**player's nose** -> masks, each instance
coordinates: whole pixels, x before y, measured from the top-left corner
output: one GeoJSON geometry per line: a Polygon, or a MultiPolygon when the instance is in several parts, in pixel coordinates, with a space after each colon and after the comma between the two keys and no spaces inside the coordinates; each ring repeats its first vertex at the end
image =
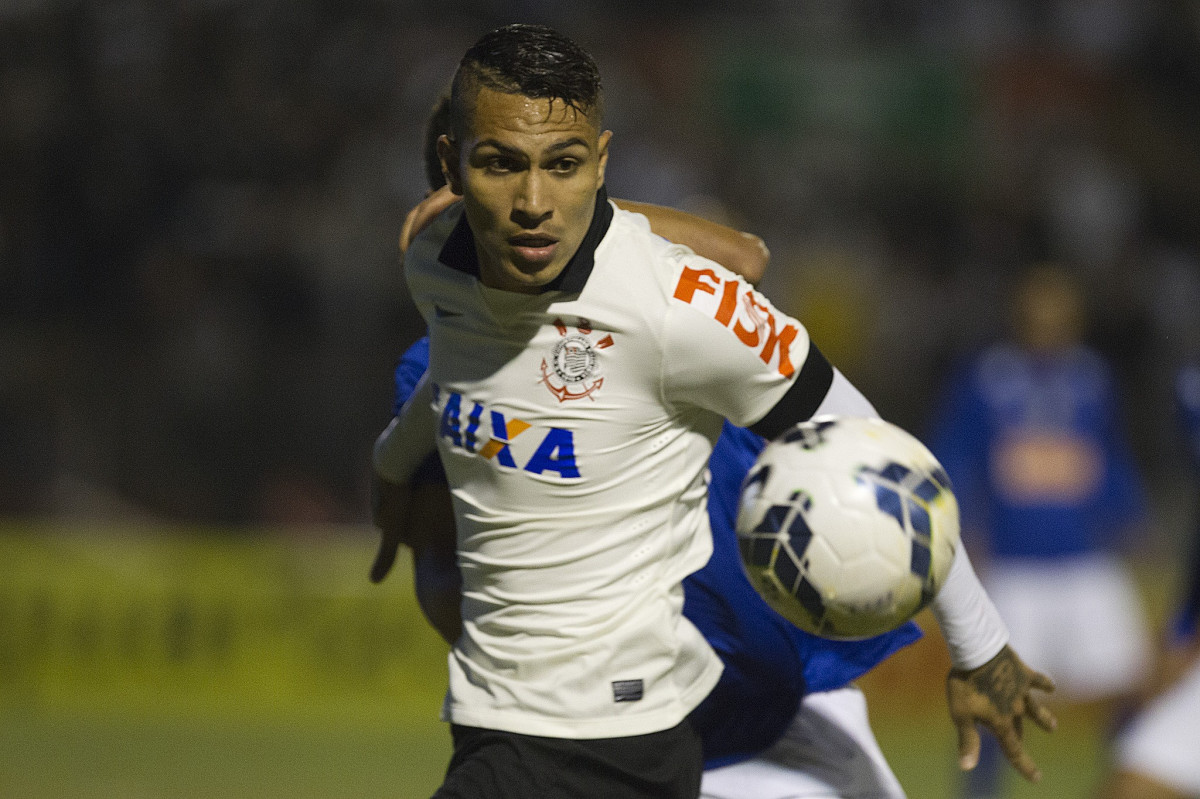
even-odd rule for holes
{"type": "Polygon", "coordinates": [[[549,188],[545,185],[545,177],[539,174],[540,170],[530,169],[523,174],[513,199],[513,220],[523,227],[532,228],[549,218],[552,213],[549,188]]]}

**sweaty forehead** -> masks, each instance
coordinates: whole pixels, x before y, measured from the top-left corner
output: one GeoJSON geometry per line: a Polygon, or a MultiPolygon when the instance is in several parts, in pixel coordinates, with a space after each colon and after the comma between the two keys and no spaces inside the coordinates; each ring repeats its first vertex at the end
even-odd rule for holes
{"type": "Polygon", "coordinates": [[[481,88],[476,98],[470,120],[469,135],[474,141],[472,145],[490,140],[507,141],[516,139],[528,142],[536,141],[551,144],[562,139],[579,138],[590,144],[597,139],[599,130],[591,116],[557,99],[533,98],[518,94],[500,92],[489,88],[481,88]]]}

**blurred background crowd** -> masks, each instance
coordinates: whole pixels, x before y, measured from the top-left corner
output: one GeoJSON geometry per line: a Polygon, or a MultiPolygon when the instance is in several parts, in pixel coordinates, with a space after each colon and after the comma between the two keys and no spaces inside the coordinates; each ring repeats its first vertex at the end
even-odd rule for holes
{"type": "Polygon", "coordinates": [[[1082,278],[1090,296],[1089,340],[1116,365],[1134,445],[1162,513],[1170,515],[1181,487],[1169,406],[1171,373],[1200,341],[1200,5],[1189,0],[869,0],[858,2],[761,0],[649,3],[464,0],[0,0],[0,515],[171,519],[237,525],[365,522],[369,445],[390,415],[392,366],[424,327],[405,293],[395,242],[404,213],[425,194],[419,144],[426,115],[466,47],[484,31],[512,20],[549,22],[595,54],[608,91],[607,127],[615,130],[607,181],[613,196],[683,207],[761,235],[773,252],[764,292],[809,325],[823,350],[871,396],[885,416],[920,433],[948,367],[1001,333],[1015,274],[1033,262],[1058,261],[1082,278]]]}

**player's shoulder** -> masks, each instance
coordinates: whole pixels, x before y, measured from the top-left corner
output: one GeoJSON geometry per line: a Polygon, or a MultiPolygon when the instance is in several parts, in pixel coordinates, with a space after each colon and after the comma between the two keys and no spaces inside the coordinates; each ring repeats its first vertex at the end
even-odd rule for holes
{"type": "Polygon", "coordinates": [[[720,270],[727,271],[724,267],[698,255],[686,245],[666,239],[654,232],[647,217],[640,213],[623,209],[612,203],[614,213],[610,229],[615,233],[609,238],[634,246],[664,266],[678,270],[685,261],[704,261],[720,270]]]}
{"type": "MultiPolygon", "coordinates": [[[[638,213],[618,210],[618,215],[627,236],[640,247],[649,260],[648,267],[659,282],[668,302],[677,305],[692,306],[709,315],[716,309],[706,308],[704,298],[722,294],[724,286],[738,283],[741,291],[752,291],[753,287],[725,266],[700,255],[687,246],[664,238],[653,232],[646,217],[638,213]]],[[[729,288],[731,294],[735,289],[729,288]]]]}
{"type": "Polygon", "coordinates": [[[668,306],[678,302],[677,289],[682,276],[701,270],[717,281],[736,277],[733,273],[721,266],[698,255],[688,247],[664,238],[653,231],[646,217],[639,213],[624,210],[614,205],[614,213],[608,233],[597,252],[597,260],[606,263],[606,273],[610,281],[619,281],[619,289],[627,296],[653,294],[655,304],[668,306]]]}
{"type": "Polygon", "coordinates": [[[990,386],[1000,386],[1018,381],[1028,372],[1030,366],[1027,354],[1010,342],[1000,342],[986,347],[967,361],[963,369],[964,377],[986,391],[990,386]]]}
{"type": "Polygon", "coordinates": [[[660,236],[653,231],[646,216],[640,213],[625,210],[613,203],[614,214],[610,226],[610,231],[602,246],[609,245],[625,254],[635,253],[641,258],[650,261],[658,271],[668,271],[683,258],[690,257],[698,257],[688,247],[668,240],[660,236]]]}

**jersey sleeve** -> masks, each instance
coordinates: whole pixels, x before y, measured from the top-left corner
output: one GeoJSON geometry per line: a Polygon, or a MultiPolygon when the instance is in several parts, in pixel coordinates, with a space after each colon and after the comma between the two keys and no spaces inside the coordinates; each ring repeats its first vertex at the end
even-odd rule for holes
{"type": "Polygon", "coordinates": [[[1008,643],[1009,633],[1001,616],[979,581],[964,546],[960,545],[956,549],[949,575],[930,606],[948,648],[953,667],[962,670],[972,670],[988,662],[1008,643]]]}
{"type": "Polygon", "coordinates": [[[674,274],[664,327],[663,389],[667,402],[702,407],[770,439],[793,424],[811,417],[826,397],[834,378],[833,369],[811,342],[807,330],[798,321],[778,310],[769,300],[733,272],[689,253],[674,274]]]}
{"type": "Polygon", "coordinates": [[[427,373],[418,383],[399,415],[395,416],[376,440],[373,449],[373,465],[378,476],[392,483],[404,484],[412,480],[422,463],[434,449],[437,417],[433,410],[434,390],[427,373]]]}

